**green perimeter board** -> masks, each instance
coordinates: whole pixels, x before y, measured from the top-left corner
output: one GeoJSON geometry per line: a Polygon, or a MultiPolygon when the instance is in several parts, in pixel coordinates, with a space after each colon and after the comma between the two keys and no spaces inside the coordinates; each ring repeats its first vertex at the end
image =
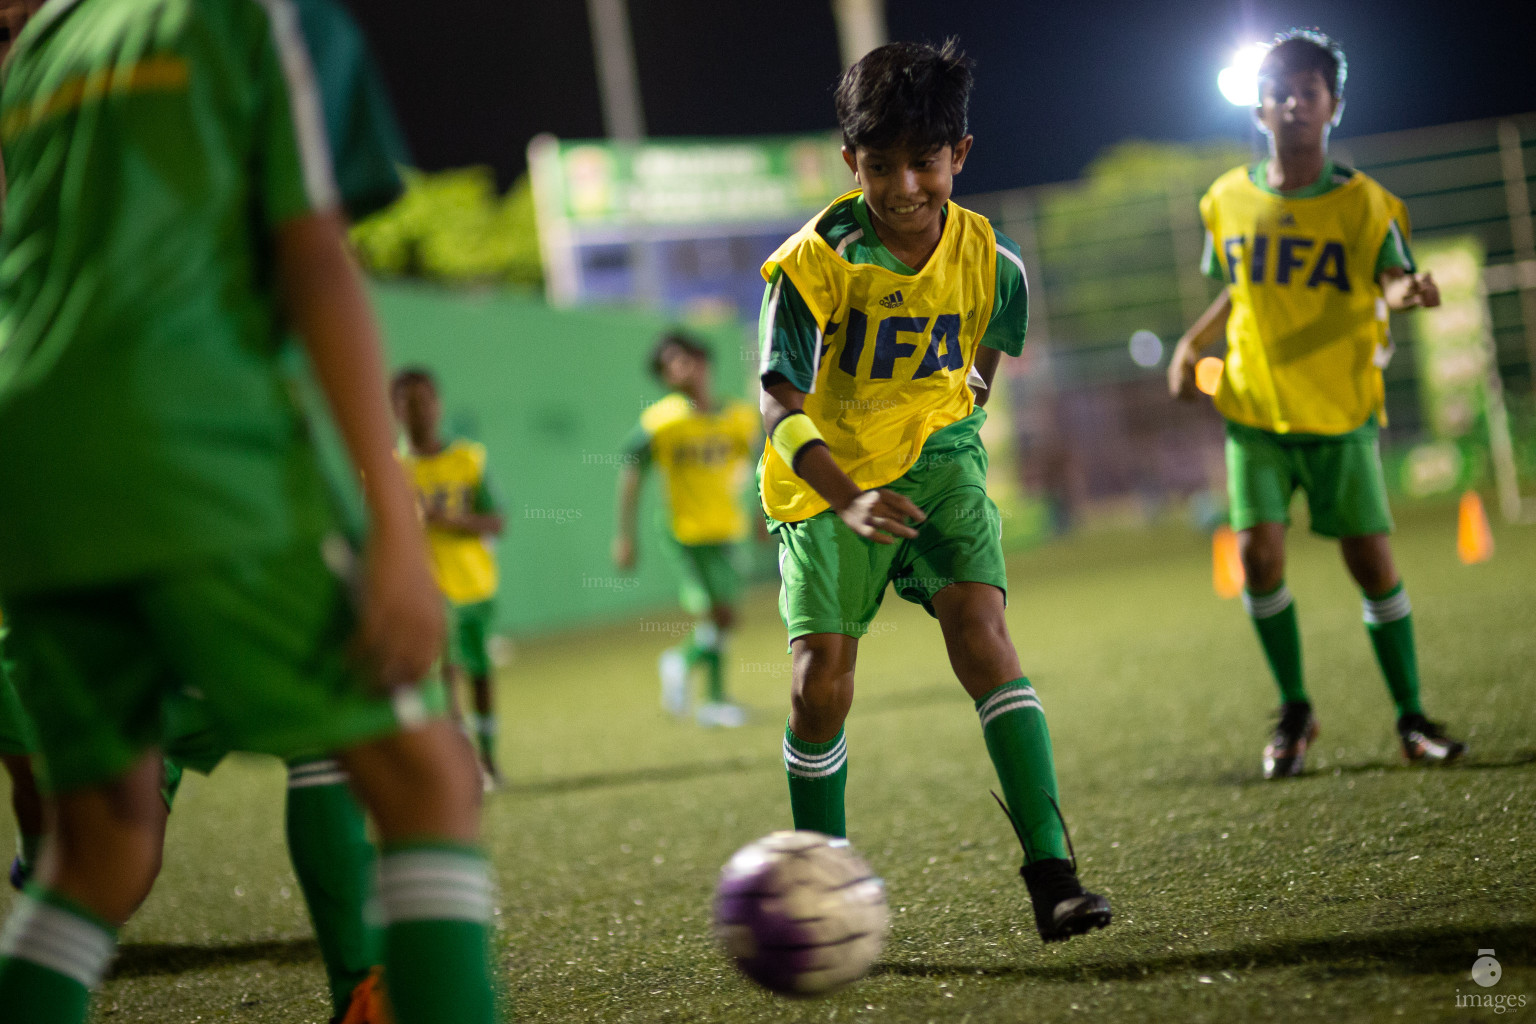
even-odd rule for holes
{"type": "MultiPolygon", "coordinates": [[[[490,474],[506,511],[507,526],[497,550],[502,579],[495,629],[525,636],[657,610],[681,621],[687,617],[676,607],[677,579],[663,552],[662,496],[652,472],[642,499],[639,569],[629,576],[615,571],[610,556],[622,442],[646,406],[664,395],[646,367],[656,336],[676,322],[658,314],[623,308],[553,308],[540,298],[504,291],[480,293],[375,281],[371,289],[386,340],[390,367],[424,364],[438,377],[446,430],[482,441],[488,448],[490,474]]],[[[692,330],[714,348],[714,387],[720,396],[741,395],[755,368],[742,326],[731,324],[692,330]]],[[[757,551],[753,566],[772,565],[771,552],[757,551]]]]}

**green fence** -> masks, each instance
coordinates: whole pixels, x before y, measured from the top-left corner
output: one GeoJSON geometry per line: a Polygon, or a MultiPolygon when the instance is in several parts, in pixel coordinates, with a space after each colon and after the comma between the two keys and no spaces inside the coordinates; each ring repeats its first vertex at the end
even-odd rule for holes
{"type": "MultiPolygon", "coordinates": [[[[648,482],[643,504],[639,573],[616,573],[610,560],[616,479],[622,462],[621,442],[647,404],[663,395],[646,370],[646,357],[656,337],[670,322],[654,313],[611,309],[552,309],[540,298],[502,291],[475,293],[392,283],[374,285],[375,307],[383,325],[392,366],[423,364],[439,378],[447,429],[487,444],[491,476],[506,509],[507,527],[498,549],[502,578],[497,625],[499,631],[526,634],[664,609],[675,604],[676,578],[662,550],[661,505],[655,479],[648,482]]],[[[721,395],[739,395],[752,372],[740,327],[734,324],[699,332],[715,349],[715,389],[721,395]]]]}

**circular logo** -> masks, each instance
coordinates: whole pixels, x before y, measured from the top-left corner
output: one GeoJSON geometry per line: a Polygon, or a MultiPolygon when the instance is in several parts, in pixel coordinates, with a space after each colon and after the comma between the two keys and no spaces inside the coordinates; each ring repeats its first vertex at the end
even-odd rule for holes
{"type": "Polygon", "coordinates": [[[1480,986],[1485,988],[1495,986],[1501,978],[1502,972],[1500,964],[1493,956],[1493,950],[1479,950],[1480,955],[1471,968],[1471,979],[1480,986]]]}

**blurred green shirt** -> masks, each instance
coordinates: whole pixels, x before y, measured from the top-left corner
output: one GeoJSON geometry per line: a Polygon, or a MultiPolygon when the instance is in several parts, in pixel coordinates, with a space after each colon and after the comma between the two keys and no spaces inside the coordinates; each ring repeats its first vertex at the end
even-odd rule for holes
{"type": "Polygon", "coordinates": [[[6,593],[110,583],[240,552],[274,550],[320,537],[333,517],[308,432],[278,358],[284,343],[272,263],[276,227],[290,219],[337,207],[339,201],[315,81],[293,4],[282,0],[57,0],[34,17],[17,41],[0,88],[0,140],[10,177],[0,251],[0,587],[6,593]]]}

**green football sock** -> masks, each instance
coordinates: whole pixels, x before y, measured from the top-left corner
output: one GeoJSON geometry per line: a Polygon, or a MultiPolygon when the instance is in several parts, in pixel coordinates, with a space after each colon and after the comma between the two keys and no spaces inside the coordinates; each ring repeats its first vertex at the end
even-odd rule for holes
{"type": "Polygon", "coordinates": [[[18,855],[23,873],[29,876],[35,869],[40,847],[43,837],[39,835],[20,833],[18,837],[18,855]]]}
{"type": "Polygon", "coordinates": [[[475,849],[446,844],[420,845],[386,850],[379,862],[379,897],[387,924],[385,938],[385,982],[397,1024],[491,1024],[496,1020],[495,994],[490,972],[489,925],[491,914],[491,887],[486,860],[475,849]]]}
{"type": "Polygon", "coordinates": [[[988,750],[1025,849],[1026,861],[1069,857],[1062,820],[1057,807],[1057,785],[1048,727],[1038,697],[1025,677],[993,689],[975,702],[988,750]]]}
{"type": "Polygon", "coordinates": [[[470,714],[469,720],[476,739],[478,749],[483,762],[487,765],[493,765],[495,761],[496,744],[498,729],[495,715],[470,714]]]}
{"type": "Polygon", "coordinates": [[[706,695],[709,703],[726,703],[726,696],[723,675],[723,662],[722,653],[716,649],[704,653],[701,659],[706,669],[706,695]]]}
{"type": "Polygon", "coordinates": [[[1309,702],[1304,685],[1299,630],[1293,597],[1283,581],[1276,589],[1265,595],[1256,595],[1244,589],[1242,595],[1245,608],[1251,616],[1262,647],[1281,695],[1282,703],[1309,702]]]}
{"type": "Polygon", "coordinates": [[[1399,714],[1422,714],[1419,692],[1420,684],[1410,602],[1403,585],[1400,581],[1394,588],[1377,598],[1363,597],[1363,618],[1377,660],[1399,714]]]}
{"type": "Polygon", "coordinates": [[[82,1024],[86,1019],[92,990],[97,987],[116,949],[116,932],[104,922],[69,901],[32,885],[16,901],[0,935],[0,1004],[6,1021],[23,1021],[27,1024],[82,1024]]]}
{"type": "Polygon", "coordinates": [[[372,895],[375,849],[367,837],[365,815],[349,790],[345,773],[334,759],[293,763],[289,767],[286,819],[288,845],[293,868],[307,904],[327,974],[336,1015],[344,1014],[353,990],[382,959],[382,935],[376,919],[376,910],[368,905],[372,895]]]}
{"type": "Polygon", "coordinates": [[[842,729],[832,740],[822,743],[812,743],[799,739],[786,723],[783,753],[788,779],[793,822],[796,829],[816,831],[832,836],[847,837],[844,798],[847,775],[847,750],[845,733],[842,729]]]}

